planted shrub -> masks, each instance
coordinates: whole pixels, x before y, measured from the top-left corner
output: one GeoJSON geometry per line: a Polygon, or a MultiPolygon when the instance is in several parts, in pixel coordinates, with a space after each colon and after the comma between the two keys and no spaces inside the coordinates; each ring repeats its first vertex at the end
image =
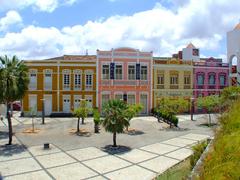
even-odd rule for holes
{"type": "Polygon", "coordinates": [[[194,146],[193,146],[192,150],[193,148],[193,154],[190,158],[190,163],[192,168],[193,168],[199,159],[206,148],[207,146],[207,141],[205,141],[203,142],[198,144],[194,146]]]}

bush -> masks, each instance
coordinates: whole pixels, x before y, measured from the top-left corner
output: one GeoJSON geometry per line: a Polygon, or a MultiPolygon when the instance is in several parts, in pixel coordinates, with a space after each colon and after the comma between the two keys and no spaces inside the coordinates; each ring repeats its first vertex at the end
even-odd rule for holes
{"type": "Polygon", "coordinates": [[[170,120],[176,127],[178,124],[178,118],[174,115],[170,117],[172,118],[170,120]]]}
{"type": "Polygon", "coordinates": [[[190,158],[190,163],[192,168],[193,168],[199,159],[206,148],[207,146],[207,141],[205,141],[196,145],[192,148],[193,150],[193,154],[190,158]]]}

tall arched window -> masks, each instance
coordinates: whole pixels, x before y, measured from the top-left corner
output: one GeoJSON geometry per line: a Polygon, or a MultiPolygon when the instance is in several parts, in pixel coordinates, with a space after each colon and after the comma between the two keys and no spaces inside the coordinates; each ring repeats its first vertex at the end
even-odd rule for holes
{"type": "Polygon", "coordinates": [[[215,73],[209,73],[208,77],[208,81],[209,85],[215,85],[215,81],[216,83],[215,78],[216,77],[215,73]]]}
{"type": "Polygon", "coordinates": [[[197,76],[197,85],[204,85],[204,73],[198,73],[197,76]]]}

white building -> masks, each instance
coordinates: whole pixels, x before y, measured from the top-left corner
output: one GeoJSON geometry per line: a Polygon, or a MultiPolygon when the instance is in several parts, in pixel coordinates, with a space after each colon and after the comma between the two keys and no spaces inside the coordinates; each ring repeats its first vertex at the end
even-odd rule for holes
{"type": "Polygon", "coordinates": [[[187,60],[190,61],[188,60],[199,61],[200,59],[200,54],[199,49],[195,47],[192,43],[189,43],[186,48],[183,48],[182,53],[182,58],[183,60],[187,60]]]}

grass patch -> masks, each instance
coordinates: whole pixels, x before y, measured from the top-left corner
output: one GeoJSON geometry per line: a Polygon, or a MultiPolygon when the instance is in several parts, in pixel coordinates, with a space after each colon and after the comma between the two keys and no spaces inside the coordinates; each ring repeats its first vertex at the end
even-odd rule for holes
{"type": "Polygon", "coordinates": [[[184,161],[174,166],[162,174],[157,177],[156,180],[182,180],[187,178],[191,171],[190,158],[189,158],[184,161]]]}

